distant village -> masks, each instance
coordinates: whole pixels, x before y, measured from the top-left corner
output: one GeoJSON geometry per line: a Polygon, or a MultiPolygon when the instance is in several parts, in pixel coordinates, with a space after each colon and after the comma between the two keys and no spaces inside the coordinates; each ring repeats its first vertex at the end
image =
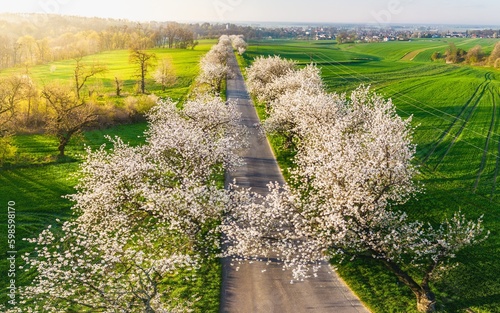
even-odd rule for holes
{"type": "Polygon", "coordinates": [[[491,28],[473,29],[467,29],[466,27],[448,26],[415,26],[415,27],[404,25],[400,26],[382,27],[377,25],[371,26],[354,25],[336,26],[285,26],[277,27],[257,25],[254,24],[247,28],[234,25],[228,28],[240,28],[250,38],[259,38],[278,39],[282,38],[310,40],[336,40],[340,43],[355,42],[373,42],[396,41],[408,41],[418,38],[499,38],[500,32],[500,28],[496,29],[491,28]],[[248,28],[252,29],[250,32],[248,28]]]}
{"type": "Polygon", "coordinates": [[[499,38],[500,29],[487,29],[471,30],[467,29],[461,30],[445,30],[443,27],[439,29],[433,29],[430,27],[421,27],[412,29],[402,26],[400,27],[381,28],[377,27],[358,27],[348,28],[326,27],[293,27],[288,29],[289,33],[294,33],[296,38],[300,39],[317,40],[336,40],[341,43],[352,42],[376,42],[399,41],[407,41],[418,38],[499,38]]]}

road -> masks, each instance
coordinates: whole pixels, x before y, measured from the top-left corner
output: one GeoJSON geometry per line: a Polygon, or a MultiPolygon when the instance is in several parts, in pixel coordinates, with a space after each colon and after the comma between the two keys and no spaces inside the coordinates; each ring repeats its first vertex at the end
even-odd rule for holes
{"type": "MultiPolygon", "coordinates": [[[[298,313],[305,312],[324,313],[328,312],[345,313],[370,313],[338,276],[328,265],[323,266],[318,277],[291,284],[291,272],[282,270],[281,264],[274,263],[267,265],[263,262],[241,265],[238,271],[230,265],[230,259],[223,259],[223,274],[220,313],[298,313]]],[[[236,180],[238,185],[244,187],[251,187],[253,191],[263,194],[269,191],[266,186],[270,181],[276,181],[283,184],[284,180],[269,144],[267,140],[258,135],[258,130],[255,126],[259,121],[254,105],[248,94],[246,86],[234,56],[227,61],[236,75],[227,81],[227,100],[236,100],[242,115],[242,122],[250,128],[250,147],[240,153],[247,164],[237,170],[228,174],[227,181],[236,180]]]]}

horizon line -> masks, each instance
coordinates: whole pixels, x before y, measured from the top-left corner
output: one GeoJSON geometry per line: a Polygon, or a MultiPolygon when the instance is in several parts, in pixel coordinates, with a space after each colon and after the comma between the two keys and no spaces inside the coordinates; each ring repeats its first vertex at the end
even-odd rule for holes
{"type": "Polygon", "coordinates": [[[157,23],[167,22],[190,23],[202,23],[225,24],[295,24],[312,24],[316,25],[320,24],[341,25],[367,25],[372,26],[377,25],[381,27],[402,26],[444,26],[467,27],[491,27],[500,28],[500,24],[484,24],[467,22],[463,23],[449,22],[442,23],[436,22],[394,22],[390,23],[366,22],[356,21],[358,22],[346,22],[324,21],[258,21],[244,20],[240,21],[230,20],[225,21],[207,20],[178,20],[136,19],[121,17],[113,17],[91,16],[74,14],[70,14],[34,12],[0,12],[0,14],[27,15],[31,14],[42,15],[48,15],[72,17],[109,19],[114,20],[126,20],[131,22],[148,23],[159,22],[157,23]]]}

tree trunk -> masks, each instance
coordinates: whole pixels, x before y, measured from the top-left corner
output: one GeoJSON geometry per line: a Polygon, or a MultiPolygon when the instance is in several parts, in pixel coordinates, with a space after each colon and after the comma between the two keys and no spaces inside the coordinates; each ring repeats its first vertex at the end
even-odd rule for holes
{"type": "Polygon", "coordinates": [[[141,90],[142,94],[145,94],[145,71],[143,68],[142,72],[141,81],[141,90]]]}
{"type": "Polygon", "coordinates": [[[410,275],[399,267],[399,265],[394,262],[387,260],[382,260],[386,267],[390,269],[397,277],[399,281],[400,281],[410,288],[415,295],[417,299],[417,308],[419,312],[430,313],[435,311],[435,295],[430,289],[427,282],[425,282],[421,285],[416,282],[410,275]]]}
{"type": "Polygon", "coordinates": [[[58,147],[59,153],[58,157],[61,158],[63,158],[65,155],[65,148],[69,142],[69,138],[68,140],[66,137],[63,137],[59,138],[59,143],[58,147]]]}
{"type": "Polygon", "coordinates": [[[430,291],[424,292],[426,291],[423,291],[418,294],[416,294],[417,300],[417,310],[420,312],[430,313],[435,312],[435,295],[430,291]]]}
{"type": "Polygon", "coordinates": [[[118,98],[121,94],[121,88],[119,79],[116,77],[115,76],[116,90],[116,96],[118,96],[118,98]]]}

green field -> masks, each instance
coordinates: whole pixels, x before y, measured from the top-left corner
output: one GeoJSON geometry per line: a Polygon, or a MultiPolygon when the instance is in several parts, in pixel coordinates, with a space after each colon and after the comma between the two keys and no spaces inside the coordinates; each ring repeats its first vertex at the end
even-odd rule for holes
{"type": "MultiPolygon", "coordinates": [[[[154,53],[158,62],[165,58],[171,60],[177,79],[176,84],[163,92],[160,85],[156,84],[151,76],[156,67],[149,68],[150,74],[147,78],[146,88],[148,92],[156,94],[160,96],[169,97],[175,100],[180,100],[185,97],[198,73],[199,69],[197,65],[200,59],[210,48],[216,42],[212,40],[202,40],[193,50],[177,49],[163,49],[159,48],[147,50],[148,53],[154,53]]],[[[134,95],[136,91],[137,76],[138,70],[136,65],[129,63],[129,50],[119,50],[104,52],[99,54],[87,56],[82,59],[82,63],[87,64],[98,63],[106,66],[106,72],[95,76],[88,81],[88,85],[97,85],[101,87],[102,93],[109,96],[113,96],[115,92],[115,76],[123,82],[123,95],[134,95]]],[[[43,65],[32,66],[28,70],[30,75],[39,88],[51,82],[56,81],[63,83],[72,83],[76,61],[71,59],[43,65]]],[[[22,67],[5,70],[0,73],[0,77],[20,73],[25,73],[26,69],[22,67]]]]}
{"type": "MultiPolygon", "coordinates": [[[[61,160],[56,158],[57,152],[57,139],[42,134],[30,135],[17,135],[13,137],[14,143],[18,149],[15,158],[8,160],[0,170],[0,238],[4,238],[0,242],[0,303],[5,304],[7,299],[8,274],[9,264],[7,260],[9,248],[7,242],[7,220],[8,202],[15,202],[16,216],[16,265],[20,266],[22,262],[21,255],[33,248],[23,239],[35,237],[50,224],[56,226],[56,218],[66,219],[71,216],[71,202],[61,197],[73,193],[76,180],[73,175],[78,170],[82,155],[85,151],[85,146],[96,148],[109,142],[104,136],[118,136],[133,145],[145,143],[143,133],[148,125],[144,122],[127,125],[118,125],[111,128],[84,132],[83,137],[73,139],[67,149],[67,157],[61,160]]],[[[135,95],[136,69],[129,62],[129,51],[112,51],[86,57],[83,62],[98,62],[106,65],[107,69],[106,73],[91,80],[89,84],[100,83],[103,87],[103,92],[107,98],[112,99],[119,105],[127,95],[135,95]],[[124,81],[123,97],[113,97],[114,85],[114,76],[124,81]]],[[[193,50],[180,50],[158,49],[152,50],[159,60],[167,56],[171,59],[178,77],[176,85],[163,92],[150,78],[147,90],[159,95],[182,101],[191,89],[199,69],[198,64],[201,56],[209,50],[215,41],[203,41],[193,50]]],[[[203,298],[195,308],[197,312],[214,311],[218,310],[220,274],[220,264],[215,260],[203,265],[199,280],[176,287],[174,294],[180,296],[188,294],[203,294],[203,298]]],[[[72,78],[75,63],[73,59],[30,68],[30,74],[39,88],[45,84],[54,81],[69,83],[72,78]]],[[[17,268],[16,273],[16,285],[21,286],[29,282],[29,277],[17,268]]],[[[17,68],[0,72],[0,76],[6,76],[15,73],[22,73],[24,69],[17,68]]]]}
{"type": "MultiPolygon", "coordinates": [[[[433,223],[451,216],[452,212],[460,210],[473,220],[484,214],[485,226],[491,233],[489,239],[481,245],[463,251],[456,259],[460,266],[442,276],[435,284],[441,312],[452,312],[500,312],[500,214],[500,71],[492,68],[460,65],[448,65],[443,62],[432,62],[430,57],[435,50],[444,53],[451,41],[465,50],[479,44],[488,54],[498,40],[482,39],[437,39],[406,42],[390,42],[366,44],[349,44],[339,45],[330,41],[259,41],[250,43],[244,62],[250,64],[254,57],[261,55],[274,55],[297,60],[301,66],[312,62],[319,66],[328,89],[333,92],[348,93],[361,84],[371,85],[372,89],[388,98],[392,98],[401,116],[405,117],[413,116],[413,124],[416,128],[414,140],[417,144],[417,161],[421,172],[418,178],[425,186],[425,192],[402,208],[413,217],[433,223]]],[[[374,312],[415,312],[415,298],[407,288],[397,283],[396,278],[376,264],[365,264],[357,261],[340,267],[339,272],[374,312]]]]}

